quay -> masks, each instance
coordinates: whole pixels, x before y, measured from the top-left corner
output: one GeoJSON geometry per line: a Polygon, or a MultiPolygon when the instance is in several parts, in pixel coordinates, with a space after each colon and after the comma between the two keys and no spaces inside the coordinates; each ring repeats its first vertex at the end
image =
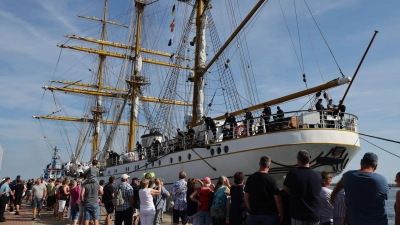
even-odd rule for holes
{"type": "MultiPolygon", "coordinates": [[[[41,214],[41,218],[37,218],[37,219],[32,221],[33,209],[29,204],[24,201],[22,204],[20,211],[20,215],[15,215],[15,208],[13,212],[9,212],[7,209],[4,213],[4,217],[6,218],[6,221],[0,224],[9,225],[70,225],[70,220],[66,216],[62,221],[58,221],[56,216],[53,213],[53,211],[42,210],[41,214]]],[[[163,221],[162,224],[171,224],[171,217],[169,213],[164,213],[163,221]]],[[[106,213],[105,208],[101,206],[101,214],[99,224],[103,225],[106,213]]],[[[114,224],[114,221],[111,222],[114,224]]]]}

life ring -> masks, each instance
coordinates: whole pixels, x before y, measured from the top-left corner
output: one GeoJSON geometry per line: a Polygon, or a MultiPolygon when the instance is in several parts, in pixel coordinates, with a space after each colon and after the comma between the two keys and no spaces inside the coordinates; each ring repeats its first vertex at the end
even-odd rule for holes
{"type": "Polygon", "coordinates": [[[246,131],[247,129],[245,124],[241,124],[235,127],[235,133],[237,137],[241,138],[246,136],[246,131]]]}

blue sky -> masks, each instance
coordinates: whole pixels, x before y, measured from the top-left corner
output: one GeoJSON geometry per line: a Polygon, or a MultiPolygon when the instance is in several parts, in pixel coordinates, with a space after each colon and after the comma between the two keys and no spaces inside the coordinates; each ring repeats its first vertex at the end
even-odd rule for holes
{"type": "MultiPolygon", "coordinates": [[[[54,74],[60,51],[55,45],[64,41],[63,35],[79,32],[94,24],[76,17],[77,13],[100,17],[102,1],[94,0],[83,1],[20,0],[20,1],[0,1],[0,91],[0,143],[4,149],[3,159],[0,175],[14,177],[19,173],[24,178],[38,177],[50,159],[50,153],[38,123],[31,116],[51,111],[51,99],[42,100],[43,94],[42,86],[47,84],[54,74]]],[[[397,85],[400,81],[400,26],[399,1],[369,1],[355,0],[321,1],[307,1],[315,13],[326,38],[345,76],[352,76],[375,30],[380,30],[345,101],[347,111],[359,117],[359,132],[391,139],[399,140],[400,120],[400,90],[397,85]]],[[[260,101],[266,101],[304,88],[298,63],[277,0],[270,0],[247,35],[260,101]]],[[[340,76],[335,63],[323,43],[308,13],[304,17],[298,0],[298,18],[308,21],[311,37],[315,38],[313,43],[325,82],[340,76]]],[[[357,169],[363,154],[368,151],[374,151],[379,157],[378,172],[392,180],[398,171],[396,166],[400,159],[382,151],[361,140],[362,149],[346,169],[357,169]]],[[[304,63],[309,87],[323,83],[316,66],[310,43],[305,34],[302,40],[304,63]]],[[[298,40],[292,1],[281,1],[293,38],[298,51],[298,40]]],[[[52,144],[64,149],[68,142],[57,137],[59,127],[46,124],[46,132],[53,137],[52,144]]],[[[398,144],[381,141],[363,137],[380,147],[400,155],[398,144]]],[[[329,92],[334,99],[339,99],[343,94],[347,85],[329,92]]],[[[257,1],[247,0],[243,6],[242,17],[257,1]]],[[[293,104],[282,105],[284,110],[296,110],[303,103],[293,104]]],[[[111,10],[115,15],[123,11],[110,3],[111,10]]],[[[127,4],[128,0],[112,0],[120,5],[127,4]]],[[[67,152],[61,150],[60,155],[67,160],[67,152]]],[[[222,14],[217,14],[214,19],[220,19],[222,14]]],[[[71,133],[71,143],[76,135],[71,133]]],[[[62,70],[64,61],[59,61],[62,70]]],[[[163,3],[171,6],[171,1],[163,3]]],[[[303,33],[307,32],[303,23],[303,33]]]]}

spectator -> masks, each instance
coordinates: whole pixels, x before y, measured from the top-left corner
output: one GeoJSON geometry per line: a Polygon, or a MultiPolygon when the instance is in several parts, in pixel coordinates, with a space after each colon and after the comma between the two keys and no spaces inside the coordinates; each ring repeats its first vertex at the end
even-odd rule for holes
{"type": "Polygon", "coordinates": [[[191,195],[196,191],[196,187],[197,179],[191,178],[189,178],[187,187],[188,186],[186,198],[187,198],[187,214],[189,221],[190,222],[194,225],[197,225],[198,223],[197,212],[198,206],[197,202],[191,201],[189,201],[191,195]]]}
{"type": "MultiPolygon", "coordinates": [[[[400,203],[400,191],[399,189],[396,193],[396,200],[394,205],[395,213],[395,225],[396,225],[400,224],[400,207],[396,207],[396,203],[400,203]]],[[[400,173],[399,171],[396,175],[395,181],[398,188],[399,186],[400,188],[400,173]]]]}
{"type": "Polygon", "coordinates": [[[201,185],[201,187],[195,190],[189,197],[191,201],[197,202],[198,206],[197,216],[198,218],[198,224],[201,225],[211,225],[211,221],[210,208],[212,203],[213,195],[213,191],[210,187],[211,183],[211,179],[209,177],[205,177],[202,183],[199,179],[198,181],[201,185]],[[198,198],[194,197],[198,195],[198,198]]]}
{"type": "Polygon", "coordinates": [[[140,205],[140,212],[141,224],[144,225],[152,225],[155,221],[155,207],[153,199],[153,196],[160,195],[163,184],[160,180],[156,179],[155,182],[158,187],[157,190],[153,189],[154,188],[149,188],[149,180],[145,178],[141,180],[140,185],[139,195],[141,200],[140,205]]]}
{"type": "Polygon", "coordinates": [[[332,203],[334,207],[333,214],[333,225],[343,225],[344,223],[345,216],[346,212],[345,197],[344,186],[343,188],[344,180],[344,175],[340,180],[335,186],[331,194],[331,203],[332,203]]]}
{"type": "Polygon", "coordinates": [[[172,193],[171,195],[174,200],[173,219],[173,223],[174,225],[178,225],[179,223],[179,218],[181,218],[182,222],[183,225],[185,225],[186,224],[188,220],[187,215],[187,202],[186,198],[187,186],[185,179],[186,179],[186,173],[182,170],[179,174],[179,180],[174,183],[172,187],[172,193]]]}
{"type": "Polygon", "coordinates": [[[30,200],[33,201],[34,206],[33,211],[33,216],[31,220],[35,220],[36,218],[36,212],[38,213],[37,215],[39,219],[41,217],[40,213],[43,205],[43,201],[45,200],[47,190],[45,185],[42,182],[41,178],[38,178],[36,182],[36,185],[33,186],[31,195],[30,200]]]}
{"type": "MultiPolygon", "coordinates": [[[[281,225],[291,225],[290,210],[290,195],[283,190],[285,189],[281,189],[280,191],[280,195],[282,200],[283,206],[283,211],[284,217],[283,215],[283,220],[281,223],[281,225]]],[[[286,177],[285,175],[283,178],[283,182],[285,181],[286,177]]]]}
{"type": "Polygon", "coordinates": [[[226,216],[227,212],[226,207],[227,197],[230,193],[230,185],[229,181],[225,176],[221,176],[218,180],[217,184],[214,191],[214,198],[211,207],[210,212],[212,220],[212,224],[215,225],[225,225],[226,221],[226,216]]]}
{"type": "Polygon", "coordinates": [[[20,182],[13,187],[13,192],[14,200],[13,202],[16,209],[15,215],[19,215],[19,211],[21,204],[23,195],[26,190],[26,189],[23,183],[23,180],[19,180],[19,181],[20,182]]]}
{"type": "Polygon", "coordinates": [[[29,199],[31,194],[32,188],[34,184],[34,180],[33,179],[29,179],[27,183],[27,187],[26,198],[26,202],[29,202],[29,199]]]}
{"type": "Polygon", "coordinates": [[[267,224],[278,225],[283,219],[283,208],[282,201],[280,195],[278,186],[274,177],[271,176],[268,172],[269,172],[271,160],[269,156],[261,156],[259,163],[259,170],[248,178],[244,189],[245,193],[245,199],[247,207],[249,210],[250,214],[247,220],[250,225],[257,224],[267,224]]]}
{"type": "Polygon", "coordinates": [[[244,175],[242,172],[238,172],[234,174],[234,181],[235,185],[231,186],[230,192],[231,198],[231,202],[229,214],[229,224],[232,225],[244,225],[245,220],[246,216],[246,206],[244,198],[244,175]]]}
{"type": "Polygon", "coordinates": [[[55,203],[55,193],[56,191],[54,181],[53,182],[52,178],[47,186],[47,211],[52,211],[55,203]]]}
{"type": "MultiPolygon", "coordinates": [[[[165,205],[166,199],[170,197],[170,194],[162,184],[161,193],[157,195],[156,194],[155,207],[156,212],[155,214],[154,225],[161,225],[163,213],[163,210],[165,205]]],[[[158,181],[162,183],[161,181],[156,179],[156,185],[158,181]]],[[[154,189],[159,189],[155,187],[154,189]]]]}
{"type": "Polygon", "coordinates": [[[121,189],[122,195],[123,201],[124,199],[124,204],[119,206],[117,205],[115,209],[116,210],[115,215],[115,225],[121,225],[123,221],[125,225],[132,225],[133,215],[133,195],[134,195],[132,186],[130,185],[129,184],[129,177],[126,173],[121,176],[121,183],[117,189],[121,189]]]}
{"type": "Polygon", "coordinates": [[[322,187],[321,183],[322,183],[321,175],[312,169],[311,169],[309,164],[310,160],[309,153],[305,150],[300,150],[297,155],[297,160],[298,168],[288,172],[285,179],[284,184],[284,190],[290,194],[290,210],[291,222],[293,225],[304,224],[311,225],[315,224],[318,225],[319,223],[320,216],[318,213],[318,208],[320,205],[320,200],[319,195],[322,187]]]}
{"type": "Polygon", "coordinates": [[[139,209],[140,205],[139,190],[140,189],[139,184],[139,179],[136,177],[135,176],[132,180],[131,186],[132,186],[134,194],[133,212],[133,224],[136,225],[138,224],[139,218],[139,209]]]}
{"type": "Polygon", "coordinates": [[[10,188],[9,186],[11,181],[9,177],[5,177],[0,186],[0,222],[5,222],[6,220],[4,216],[5,208],[7,203],[8,203],[10,195],[12,198],[12,193],[10,188]]]}
{"type": "Polygon", "coordinates": [[[85,183],[87,182],[83,183],[80,195],[80,199],[83,204],[84,223],[85,225],[89,225],[89,221],[91,217],[92,218],[94,223],[94,225],[98,225],[99,223],[100,208],[98,202],[99,197],[98,196],[103,194],[103,193],[98,183],[85,183]]]}
{"type": "Polygon", "coordinates": [[[332,190],[329,188],[332,182],[332,175],[329,173],[325,172],[321,172],[322,183],[322,187],[320,193],[320,200],[321,204],[319,208],[320,222],[321,225],[333,225],[333,206],[331,202],[331,196],[332,190]]]}
{"type": "Polygon", "coordinates": [[[361,161],[361,169],[359,170],[347,171],[344,177],[344,187],[346,195],[346,206],[348,218],[348,223],[351,225],[372,224],[377,225],[388,225],[388,217],[386,209],[385,202],[388,198],[389,189],[387,181],[385,177],[379,174],[374,172],[378,165],[378,159],[377,155],[371,152],[367,152],[363,157],[361,161]]]}
{"type": "Polygon", "coordinates": [[[115,176],[111,176],[110,175],[108,184],[105,185],[103,189],[102,203],[103,203],[106,210],[106,212],[105,225],[111,225],[111,216],[114,211],[114,206],[112,202],[112,200],[114,197],[114,190],[115,176]]]}
{"type": "Polygon", "coordinates": [[[80,194],[80,188],[77,184],[76,180],[72,180],[71,182],[70,197],[70,217],[71,225],[76,225],[78,221],[79,216],[79,212],[80,194]]]}
{"type": "Polygon", "coordinates": [[[62,186],[59,187],[58,191],[60,192],[61,196],[61,197],[58,201],[58,221],[59,221],[63,218],[64,210],[66,206],[66,202],[68,201],[68,196],[70,195],[70,191],[68,185],[69,185],[69,181],[70,180],[66,179],[62,181],[62,186]]]}

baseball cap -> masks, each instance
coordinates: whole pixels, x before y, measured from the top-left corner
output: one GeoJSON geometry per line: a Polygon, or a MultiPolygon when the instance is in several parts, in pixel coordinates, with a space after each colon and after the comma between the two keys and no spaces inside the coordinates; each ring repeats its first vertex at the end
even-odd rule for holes
{"type": "Polygon", "coordinates": [[[133,180],[131,181],[138,180],[140,179],[136,177],[135,177],[131,179],[133,180]]]}
{"type": "Polygon", "coordinates": [[[120,177],[125,180],[126,179],[130,177],[126,174],[124,174],[120,177]]]}
{"type": "Polygon", "coordinates": [[[204,180],[203,180],[205,184],[210,184],[211,183],[211,179],[209,177],[205,177],[204,180]]]}
{"type": "Polygon", "coordinates": [[[378,157],[375,153],[371,152],[366,152],[368,153],[365,153],[362,159],[364,161],[366,161],[374,163],[378,163],[378,157]]]}

